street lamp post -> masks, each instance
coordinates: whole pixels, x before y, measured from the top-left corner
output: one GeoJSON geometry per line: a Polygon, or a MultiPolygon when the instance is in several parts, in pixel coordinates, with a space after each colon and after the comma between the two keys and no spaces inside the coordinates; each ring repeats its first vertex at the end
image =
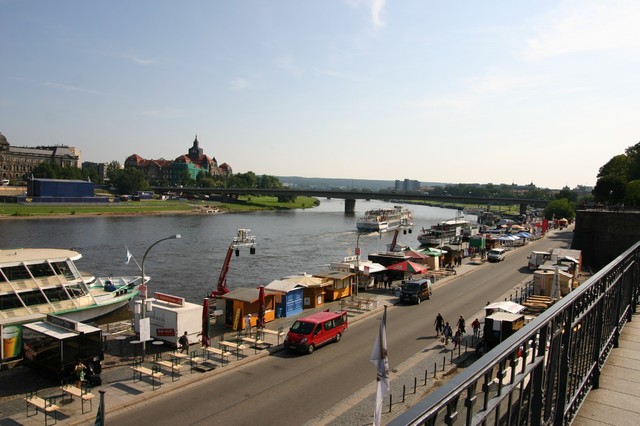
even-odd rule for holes
{"type": "MultiPolygon", "coordinates": [[[[143,290],[140,294],[141,294],[141,312],[139,324],[139,332],[141,332],[141,324],[145,318],[146,312],[146,308],[147,288],[145,282],[145,263],[147,256],[152,248],[161,242],[171,239],[181,239],[181,234],[176,234],[171,236],[163,238],[151,244],[145,252],[142,260],[141,269],[142,276],[141,283],[143,290]]],[[[142,340],[142,359],[144,360],[145,353],[146,349],[146,340],[142,340]]]]}
{"type": "MultiPolygon", "coordinates": [[[[355,252],[356,258],[356,280],[355,293],[357,297],[359,290],[359,273],[360,275],[359,264],[360,252],[359,241],[361,233],[362,232],[358,231],[356,248],[355,252]]],[[[366,283],[365,285],[365,290],[366,288],[366,283]]]]}

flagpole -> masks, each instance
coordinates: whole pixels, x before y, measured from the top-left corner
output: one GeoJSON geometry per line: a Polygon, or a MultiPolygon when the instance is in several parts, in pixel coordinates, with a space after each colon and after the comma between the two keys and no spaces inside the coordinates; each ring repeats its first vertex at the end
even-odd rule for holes
{"type": "Polygon", "coordinates": [[[140,265],[135,258],[131,253],[128,248],[129,247],[125,246],[127,253],[129,253],[131,257],[137,266],[138,266],[139,270],[143,270],[142,269],[140,265]]]}
{"type": "Polygon", "coordinates": [[[94,426],[104,426],[105,424],[105,410],[104,395],[106,391],[104,390],[99,390],[100,395],[100,399],[98,411],[94,424],[94,426]]]}
{"type": "Polygon", "coordinates": [[[384,304],[384,311],[378,334],[372,350],[371,361],[377,369],[377,374],[376,379],[377,385],[373,426],[379,426],[382,424],[382,410],[383,400],[390,390],[389,371],[387,352],[386,325],[387,306],[384,304]]]}

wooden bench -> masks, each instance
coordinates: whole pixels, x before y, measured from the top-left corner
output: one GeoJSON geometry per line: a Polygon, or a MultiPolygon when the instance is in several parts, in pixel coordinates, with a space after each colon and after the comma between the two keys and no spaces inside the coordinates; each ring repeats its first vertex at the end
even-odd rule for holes
{"type": "Polygon", "coordinates": [[[26,417],[37,415],[38,409],[42,410],[45,416],[45,425],[48,425],[48,421],[50,413],[53,413],[54,419],[54,424],[58,423],[57,422],[57,412],[59,411],[60,407],[54,403],[54,398],[51,397],[47,398],[43,398],[37,395],[37,391],[32,391],[24,398],[26,402],[26,417]],[[30,408],[32,405],[35,409],[35,413],[30,414],[30,408]]]}
{"type": "Polygon", "coordinates": [[[156,379],[161,387],[161,377],[165,375],[162,372],[139,365],[135,365],[131,367],[133,374],[133,378],[134,384],[136,381],[136,376],[138,376],[138,381],[142,381],[142,374],[150,377],[152,381],[152,385],[155,390],[156,379]]]}
{"type": "Polygon", "coordinates": [[[224,361],[226,357],[227,358],[227,362],[228,364],[228,359],[231,354],[232,356],[232,353],[219,348],[207,347],[209,348],[206,348],[207,353],[212,353],[212,354],[220,356],[221,360],[221,365],[225,366],[224,365],[224,361]]]}
{"type": "Polygon", "coordinates": [[[172,378],[172,382],[175,381],[176,373],[178,373],[180,370],[182,366],[177,362],[178,358],[174,358],[174,361],[161,360],[157,360],[156,363],[158,366],[166,368],[170,370],[171,372],[172,378]]]}
{"type": "Polygon", "coordinates": [[[263,340],[254,338],[246,337],[242,337],[241,340],[246,343],[248,347],[254,347],[256,353],[260,350],[266,349],[267,348],[271,346],[271,343],[267,342],[263,340]]]}
{"type": "MultiPolygon", "coordinates": [[[[278,331],[265,328],[264,328],[259,331],[263,333],[264,334],[268,334],[277,336],[277,345],[280,345],[280,339],[285,337],[287,335],[283,331],[279,330],[278,331]]],[[[263,338],[264,340],[264,336],[263,334],[263,338]]]]}
{"type": "Polygon", "coordinates": [[[71,384],[60,386],[63,393],[70,396],[72,401],[74,396],[80,398],[81,402],[82,414],[85,414],[84,407],[85,402],[89,400],[90,408],[88,412],[92,412],[92,401],[95,396],[91,393],[85,388],[79,388],[71,384]]]}

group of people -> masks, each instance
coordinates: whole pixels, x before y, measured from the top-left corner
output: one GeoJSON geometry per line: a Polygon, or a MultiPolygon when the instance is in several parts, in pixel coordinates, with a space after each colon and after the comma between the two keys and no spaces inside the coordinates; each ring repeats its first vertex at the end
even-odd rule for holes
{"type": "Polygon", "coordinates": [[[380,288],[381,284],[383,288],[388,290],[392,288],[392,280],[387,274],[383,274],[381,278],[382,282],[380,282],[380,277],[377,276],[379,275],[374,275],[374,284],[375,288],[380,288]]]}
{"type": "MultiPolygon", "coordinates": [[[[465,325],[466,327],[464,316],[460,315],[456,324],[456,332],[454,333],[450,324],[444,320],[443,316],[438,312],[434,323],[437,336],[441,337],[441,341],[447,346],[450,340],[454,342],[454,349],[456,349],[461,343],[462,338],[466,332],[465,325]]],[[[479,337],[480,321],[476,318],[472,323],[473,334],[475,338],[479,337]]]]}

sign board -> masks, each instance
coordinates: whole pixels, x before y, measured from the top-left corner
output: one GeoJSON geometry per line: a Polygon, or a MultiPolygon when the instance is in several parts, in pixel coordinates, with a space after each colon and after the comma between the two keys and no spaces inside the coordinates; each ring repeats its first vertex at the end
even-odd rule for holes
{"type": "Polygon", "coordinates": [[[171,295],[162,293],[155,292],[154,294],[154,298],[158,300],[163,301],[170,303],[176,304],[182,306],[184,305],[185,299],[181,297],[171,295]]]}
{"type": "Polygon", "coordinates": [[[140,326],[139,328],[140,338],[139,340],[143,342],[146,341],[151,340],[150,331],[150,318],[147,317],[140,320],[140,326]]]}
{"type": "Polygon", "coordinates": [[[176,330],[172,328],[156,328],[156,330],[155,334],[160,337],[171,337],[176,335],[176,330]]]}
{"type": "Polygon", "coordinates": [[[78,322],[70,320],[57,316],[49,314],[46,318],[46,321],[50,323],[69,330],[78,331],[78,322]]]}

